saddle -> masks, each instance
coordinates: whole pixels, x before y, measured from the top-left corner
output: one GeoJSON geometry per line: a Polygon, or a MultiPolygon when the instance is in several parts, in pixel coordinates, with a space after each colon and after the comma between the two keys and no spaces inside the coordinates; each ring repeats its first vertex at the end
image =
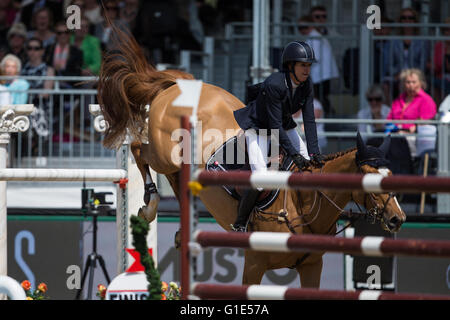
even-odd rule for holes
{"type": "MultiPolygon", "coordinates": [[[[206,163],[205,168],[208,171],[251,170],[249,163],[245,136],[243,131],[240,131],[238,135],[229,139],[212,154],[206,163]]],[[[282,148],[280,148],[278,158],[269,156],[268,170],[288,171],[293,164],[292,160],[282,148]]],[[[256,203],[256,207],[260,210],[263,210],[271,205],[279,195],[280,189],[274,190],[263,190],[260,195],[256,203]]],[[[225,185],[221,187],[231,196],[236,200],[240,201],[243,192],[243,188],[225,185]]]]}

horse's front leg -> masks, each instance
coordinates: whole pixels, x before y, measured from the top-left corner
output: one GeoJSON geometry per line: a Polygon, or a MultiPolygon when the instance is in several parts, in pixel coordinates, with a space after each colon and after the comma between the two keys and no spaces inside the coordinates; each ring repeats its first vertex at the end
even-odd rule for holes
{"type": "Polygon", "coordinates": [[[145,205],[139,209],[138,216],[145,219],[149,223],[153,221],[156,217],[158,204],[159,204],[160,198],[155,185],[151,176],[149,166],[146,162],[143,156],[142,143],[133,142],[131,145],[131,151],[133,155],[144,182],[144,201],[145,205]]]}
{"type": "Polygon", "coordinates": [[[299,273],[301,286],[303,288],[319,288],[320,286],[321,275],[322,271],[323,263],[322,255],[318,256],[316,255],[309,258],[305,260],[306,261],[296,268],[298,273],[299,273]]]}
{"type": "Polygon", "coordinates": [[[245,261],[242,282],[245,285],[256,284],[260,284],[264,275],[266,270],[267,270],[266,265],[263,260],[264,260],[262,253],[252,252],[245,250],[245,261]]]}

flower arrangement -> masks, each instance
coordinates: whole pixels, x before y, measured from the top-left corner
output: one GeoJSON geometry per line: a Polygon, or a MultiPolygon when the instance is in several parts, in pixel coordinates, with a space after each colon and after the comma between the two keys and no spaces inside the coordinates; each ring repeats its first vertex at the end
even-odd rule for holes
{"type": "Polygon", "coordinates": [[[31,284],[28,280],[24,280],[21,284],[22,288],[25,290],[26,294],[26,299],[29,300],[44,300],[49,298],[44,296],[48,289],[46,284],[44,283],[40,283],[35,291],[31,290],[31,284]]]}
{"type": "MultiPolygon", "coordinates": [[[[161,300],[180,300],[181,298],[181,287],[178,286],[175,282],[171,282],[168,284],[162,280],[161,285],[162,283],[161,288],[162,293],[161,296],[161,300]]],[[[96,296],[100,298],[100,300],[105,300],[107,288],[102,284],[97,285],[97,291],[96,296]]]]}
{"type": "Polygon", "coordinates": [[[107,288],[102,284],[100,284],[97,286],[97,290],[96,297],[97,295],[100,299],[101,300],[105,300],[107,288]]]}
{"type": "Polygon", "coordinates": [[[163,292],[161,300],[180,300],[181,298],[181,287],[180,287],[174,282],[170,282],[168,286],[166,282],[162,281],[162,290],[163,292]]]}

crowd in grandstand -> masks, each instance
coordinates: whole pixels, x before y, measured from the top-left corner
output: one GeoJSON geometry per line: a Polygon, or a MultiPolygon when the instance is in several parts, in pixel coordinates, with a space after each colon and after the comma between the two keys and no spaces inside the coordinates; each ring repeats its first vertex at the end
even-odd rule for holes
{"type": "MultiPolygon", "coordinates": [[[[0,75],[17,76],[21,75],[34,76],[98,76],[103,55],[106,51],[114,49],[108,19],[122,30],[129,30],[140,44],[151,63],[177,63],[180,49],[201,50],[204,36],[223,36],[224,24],[234,21],[251,21],[251,17],[245,16],[251,9],[252,1],[160,0],[145,1],[133,0],[104,0],[102,6],[98,0],[3,0],[0,4],[0,75]],[[66,7],[76,4],[81,10],[82,16],[80,28],[71,31],[66,24],[66,7]]],[[[434,119],[437,115],[437,107],[450,92],[450,41],[431,41],[414,37],[420,33],[419,28],[407,24],[420,22],[419,13],[412,8],[403,8],[395,21],[382,16],[381,24],[394,22],[405,23],[402,27],[384,27],[373,31],[375,36],[401,35],[412,37],[401,39],[375,39],[373,47],[373,85],[364,93],[368,103],[353,118],[370,119],[434,119]]],[[[351,48],[337,55],[332,41],[327,40],[338,35],[335,28],[310,25],[316,23],[326,24],[328,17],[327,7],[321,6],[311,7],[310,13],[299,18],[296,33],[305,39],[315,50],[319,63],[313,66],[311,73],[316,95],[317,117],[333,117],[336,111],[329,98],[332,79],[343,78],[346,85],[354,94],[358,93],[358,48],[351,48]]],[[[0,103],[24,103],[27,99],[26,94],[18,92],[8,94],[8,89],[24,90],[31,89],[52,89],[53,81],[11,79],[0,84],[0,103]]],[[[417,132],[416,125],[393,124],[388,130],[385,125],[359,125],[361,132],[391,131],[404,132],[417,132]]],[[[450,27],[441,29],[441,35],[450,35],[450,27]]],[[[69,83],[61,85],[71,87],[69,83]]]]}

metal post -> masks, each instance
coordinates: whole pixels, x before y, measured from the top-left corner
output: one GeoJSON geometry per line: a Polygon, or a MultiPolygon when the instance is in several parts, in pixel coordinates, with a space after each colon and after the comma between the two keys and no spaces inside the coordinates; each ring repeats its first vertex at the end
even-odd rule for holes
{"type": "MultiPolygon", "coordinates": [[[[6,181],[0,181],[0,220],[0,262],[1,260],[0,269],[0,276],[7,276],[7,200],[6,181]]],[[[10,133],[2,133],[0,136],[0,168],[2,169],[7,167],[8,150],[7,150],[10,139],[10,133]]]]}
{"type": "Polygon", "coordinates": [[[282,40],[281,42],[282,30],[280,24],[282,21],[282,14],[283,4],[281,0],[274,0],[273,7],[273,47],[277,48],[281,48],[283,45],[282,40]]]}
{"type": "MultiPolygon", "coordinates": [[[[449,162],[450,158],[449,153],[449,122],[443,122],[438,125],[438,176],[449,176],[450,174],[449,170],[450,168],[449,162]]],[[[438,214],[448,214],[450,211],[450,194],[437,193],[437,208],[438,214]]]]}
{"type": "Polygon", "coordinates": [[[365,96],[364,94],[370,85],[370,68],[371,64],[370,57],[371,57],[370,50],[370,43],[372,38],[372,34],[364,23],[360,28],[360,35],[359,66],[359,104],[361,109],[365,104],[365,96]]]}
{"type": "Polygon", "coordinates": [[[272,70],[269,64],[269,55],[270,13],[269,3],[268,0],[254,0],[253,5],[253,64],[251,68],[251,77],[254,84],[261,82],[267,77],[269,76],[272,70]]]}
{"type": "Polygon", "coordinates": [[[190,51],[186,50],[182,50],[180,56],[180,65],[183,69],[186,72],[191,73],[191,55],[190,51]]]}
{"type": "Polygon", "coordinates": [[[213,83],[214,79],[213,80],[214,70],[214,38],[212,37],[205,37],[204,39],[203,50],[206,55],[202,58],[207,62],[203,64],[207,66],[204,70],[203,77],[203,81],[206,82],[213,83]]]}
{"type": "MultiPolygon", "coordinates": [[[[128,182],[123,189],[118,183],[117,186],[117,190],[116,220],[117,234],[118,235],[117,242],[118,272],[118,274],[125,272],[128,266],[128,254],[125,249],[128,247],[128,196],[128,182]]],[[[124,143],[117,152],[116,157],[116,167],[124,170],[128,172],[128,164],[129,144],[125,142],[124,143]]]]}

